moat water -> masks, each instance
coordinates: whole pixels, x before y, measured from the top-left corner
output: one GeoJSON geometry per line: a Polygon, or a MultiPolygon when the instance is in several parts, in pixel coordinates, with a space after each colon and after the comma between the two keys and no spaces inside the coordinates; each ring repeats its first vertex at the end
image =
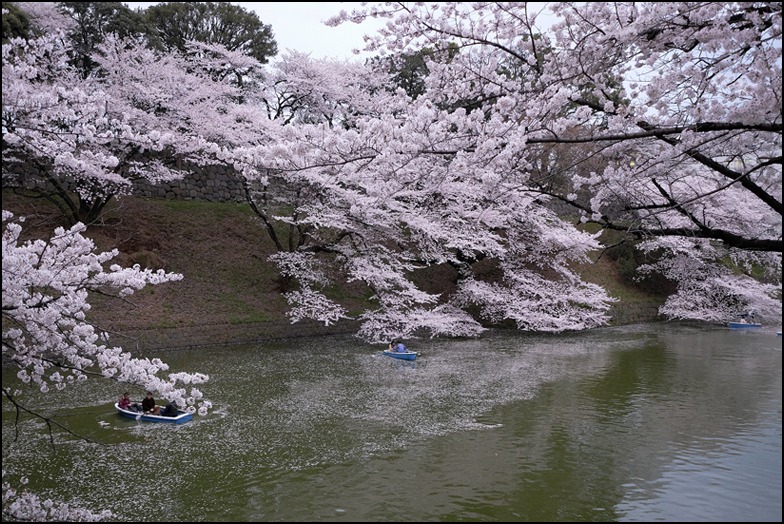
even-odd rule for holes
{"type": "MultiPolygon", "coordinates": [[[[688,521],[782,521],[782,341],[773,328],[741,333],[717,326],[659,323],[606,328],[576,334],[540,335],[497,331],[477,340],[406,341],[422,355],[414,362],[396,361],[350,335],[273,341],[251,345],[155,352],[176,371],[200,371],[212,377],[201,389],[216,407],[211,414],[180,426],[139,422],[118,416],[112,405],[125,387],[96,379],[64,392],[25,396],[28,403],[92,441],[88,443],[55,429],[51,438],[43,422],[24,417],[17,426],[9,402],[3,402],[3,468],[10,478],[27,477],[29,487],[44,496],[96,510],[109,509],[122,521],[688,521]]],[[[5,367],[4,387],[13,381],[14,369],[5,367]]]]}

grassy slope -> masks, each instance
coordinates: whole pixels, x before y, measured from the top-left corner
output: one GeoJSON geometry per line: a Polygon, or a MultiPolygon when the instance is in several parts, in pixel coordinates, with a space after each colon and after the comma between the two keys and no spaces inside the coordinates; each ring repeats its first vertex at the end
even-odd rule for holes
{"type": "MultiPolygon", "coordinates": [[[[121,252],[115,261],[123,266],[138,263],[143,267],[159,268],[184,274],[183,281],[148,287],[130,297],[132,306],[118,300],[101,297],[95,297],[91,318],[100,327],[113,330],[183,328],[213,324],[236,324],[265,321],[284,321],[286,304],[281,292],[281,283],[273,265],[266,260],[273,247],[264,230],[247,205],[123,197],[112,203],[101,224],[92,226],[87,233],[101,250],[116,248],[121,252]]],[[[605,286],[613,296],[632,302],[660,301],[661,299],[625,282],[610,257],[601,257],[596,263],[582,266],[581,270],[586,280],[605,286]]],[[[59,216],[54,209],[41,202],[19,197],[3,191],[3,208],[27,216],[26,233],[45,238],[59,222],[59,216]]],[[[431,269],[423,280],[428,291],[447,284],[447,276],[431,269]]],[[[361,296],[362,290],[338,291],[343,294],[361,296]]]]}

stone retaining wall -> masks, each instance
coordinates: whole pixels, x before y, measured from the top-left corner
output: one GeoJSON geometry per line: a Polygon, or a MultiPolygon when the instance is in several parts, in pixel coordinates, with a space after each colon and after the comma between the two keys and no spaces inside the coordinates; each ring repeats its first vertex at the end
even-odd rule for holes
{"type": "MultiPolygon", "coordinates": [[[[132,182],[132,193],[137,196],[158,198],[174,200],[200,200],[214,202],[244,202],[246,198],[242,182],[239,177],[230,167],[219,165],[211,166],[191,166],[183,179],[153,184],[145,180],[137,180],[132,182]]],[[[42,190],[50,193],[54,193],[54,187],[46,181],[40,168],[28,162],[27,164],[14,164],[13,173],[5,173],[2,179],[2,188],[18,188],[42,190]]],[[[63,180],[64,186],[70,189],[69,180],[63,180]]]]}
{"type": "MultiPolygon", "coordinates": [[[[133,180],[132,185],[132,194],[136,196],[176,200],[198,200],[214,202],[246,202],[246,197],[241,177],[232,168],[222,165],[211,165],[209,166],[191,166],[186,169],[186,174],[182,179],[154,184],[146,180],[133,180]]],[[[2,179],[2,188],[11,188],[40,189],[50,193],[54,193],[54,187],[45,180],[39,167],[27,162],[26,164],[14,164],[13,173],[6,173],[2,179]]],[[[577,218],[578,214],[573,207],[566,203],[553,199],[547,205],[562,217],[577,218]]],[[[69,188],[68,180],[63,180],[65,187],[69,188]]]]}
{"type": "Polygon", "coordinates": [[[244,202],[246,198],[241,180],[229,167],[216,165],[203,167],[195,166],[189,169],[189,173],[182,179],[153,185],[145,180],[133,181],[133,194],[137,196],[182,200],[202,200],[214,202],[244,202]]]}

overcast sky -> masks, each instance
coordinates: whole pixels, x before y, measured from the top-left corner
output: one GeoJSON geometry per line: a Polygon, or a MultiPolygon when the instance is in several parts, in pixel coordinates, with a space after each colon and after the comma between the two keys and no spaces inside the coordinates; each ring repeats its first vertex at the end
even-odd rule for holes
{"type": "MultiPolygon", "coordinates": [[[[325,26],[322,21],[344,10],[351,11],[354,3],[358,8],[360,2],[231,2],[251,11],[256,12],[261,22],[271,27],[281,55],[286,48],[310,54],[314,58],[358,58],[350,52],[354,48],[364,47],[363,34],[372,33],[383,23],[372,19],[362,24],[345,23],[336,28],[325,26]]],[[[159,2],[123,2],[132,9],[140,7],[145,8],[159,2]]]]}

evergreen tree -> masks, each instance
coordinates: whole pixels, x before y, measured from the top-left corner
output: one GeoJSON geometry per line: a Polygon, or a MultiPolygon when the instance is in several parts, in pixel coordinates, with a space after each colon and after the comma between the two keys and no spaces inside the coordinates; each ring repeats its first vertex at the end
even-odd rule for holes
{"type": "Polygon", "coordinates": [[[219,44],[231,51],[240,51],[256,59],[263,64],[278,53],[271,26],[263,24],[256,14],[241,7],[227,2],[164,2],[150,7],[144,12],[150,24],[156,28],[156,33],[150,36],[154,46],[168,50],[177,49],[181,52],[186,52],[186,42],[192,40],[212,44],[219,44]]]}

